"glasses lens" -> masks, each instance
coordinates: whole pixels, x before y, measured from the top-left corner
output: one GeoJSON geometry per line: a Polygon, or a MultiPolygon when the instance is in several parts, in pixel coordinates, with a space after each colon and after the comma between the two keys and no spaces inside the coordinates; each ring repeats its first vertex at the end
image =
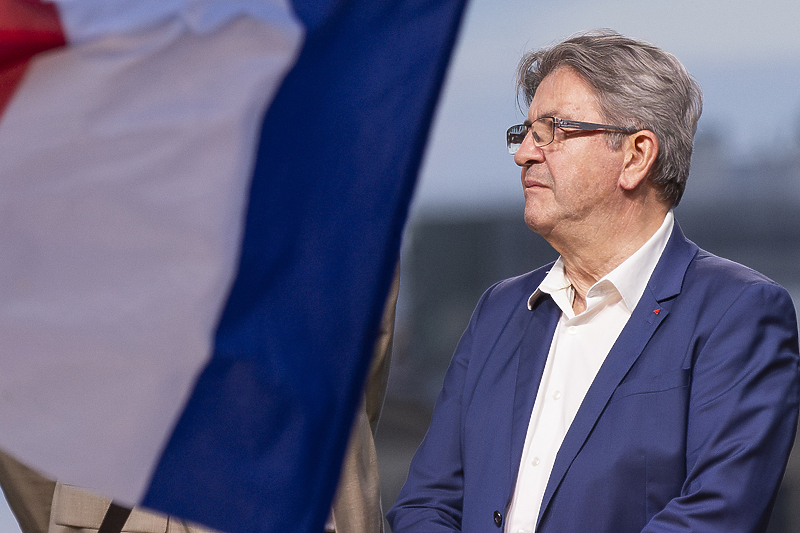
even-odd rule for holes
{"type": "Polygon", "coordinates": [[[527,133],[528,128],[523,124],[513,126],[507,130],[507,146],[509,151],[512,155],[516,153],[523,141],[527,133]]]}
{"type": "Polygon", "coordinates": [[[548,144],[553,141],[554,129],[554,120],[550,117],[542,117],[533,122],[531,126],[531,134],[536,145],[540,147],[548,144]]]}

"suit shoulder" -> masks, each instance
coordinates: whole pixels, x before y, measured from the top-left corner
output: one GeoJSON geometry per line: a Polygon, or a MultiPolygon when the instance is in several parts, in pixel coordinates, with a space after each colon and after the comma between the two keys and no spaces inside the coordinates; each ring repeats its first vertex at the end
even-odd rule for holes
{"type": "Polygon", "coordinates": [[[713,254],[700,248],[690,267],[696,277],[702,278],[706,281],[713,280],[723,284],[744,285],[758,284],[762,283],[770,285],[780,286],[775,282],[763,274],[749,267],[731,260],[713,254]]]}
{"type": "Polygon", "coordinates": [[[510,299],[515,300],[523,296],[526,300],[534,292],[554,263],[550,263],[532,271],[518,276],[505,279],[496,283],[487,289],[484,294],[483,299],[490,299],[494,300],[503,299],[503,300],[510,299]]]}
{"type": "Polygon", "coordinates": [[[720,257],[700,249],[687,270],[683,289],[690,300],[700,299],[707,302],[715,302],[715,305],[725,308],[737,301],[754,303],[761,301],[761,305],[788,309],[793,308],[791,297],[786,289],[765,275],[751,268],[731,260],[720,257]]]}
{"type": "Polygon", "coordinates": [[[550,263],[533,271],[517,276],[502,280],[492,285],[485,291],[480,299],[473,315],[473,320],[478,319],[480,315],[488,315],[496,318],[505,317],[519,310],[527,310],[527,301],[547,274],[553,263],[550,263]]]}

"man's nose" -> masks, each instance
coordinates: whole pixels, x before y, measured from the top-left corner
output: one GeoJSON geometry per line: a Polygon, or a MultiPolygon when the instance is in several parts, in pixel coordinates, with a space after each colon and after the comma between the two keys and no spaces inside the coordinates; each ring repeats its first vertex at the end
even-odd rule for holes
{"type": "Polygon", "coordinates": [[[529,166],[534,163],[542,163],[544,154],[543,149],[535,145],[530,131],[528,131],[514,156],[514,160],[517,165],[521,167],[529,166]]]}

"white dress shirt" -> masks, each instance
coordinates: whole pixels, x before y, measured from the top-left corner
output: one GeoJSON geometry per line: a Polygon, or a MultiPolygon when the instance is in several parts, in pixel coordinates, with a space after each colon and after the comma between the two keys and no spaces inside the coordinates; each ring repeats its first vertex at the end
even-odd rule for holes
{"type": "Polygon", "coordinates": [[[587,292],[585,311],[576,316],[572,308],[574,289],[565,275],[562,259],[558,259],[529,300],[528,307],[543,293],[549,294],[562,311],[553,338],[533,408],[520,463],[516,485],[505,528],[505,533],[531,533],[535,530],[542,499],[560,446],[592,382],[639,300],[671,234],[674,218],[670,210],[661,226],[645,244],[615,269],[595,283],[587,292]]]}

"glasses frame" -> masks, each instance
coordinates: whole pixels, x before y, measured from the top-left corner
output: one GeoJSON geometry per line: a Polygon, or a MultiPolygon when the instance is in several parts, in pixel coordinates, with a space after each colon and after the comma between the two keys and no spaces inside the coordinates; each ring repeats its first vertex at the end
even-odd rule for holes
{"type": "Polygon", "coordinates": [[[592,131],[609,130],[629,134],[634,133],[641,130],[604,124],[562,119],[551,116],[543,116],[529,124],[525,123],[512,126],[506,132],[507,147],[510,154],[514,155],[518,150],[524,140],[530,132],[533,123],[548,119],[552,120],[551,135],[551,139],[545,143],[537,143],[534,138],[534,145],[540,148],[551,144],[555,138],[555,128],[570,129],[578,129],[584,131],[592,131]],[[519,138],[520,133],[511,130],[523,128],[525,132],[519,142],[512,142],[512,138],[519,138]]]}

